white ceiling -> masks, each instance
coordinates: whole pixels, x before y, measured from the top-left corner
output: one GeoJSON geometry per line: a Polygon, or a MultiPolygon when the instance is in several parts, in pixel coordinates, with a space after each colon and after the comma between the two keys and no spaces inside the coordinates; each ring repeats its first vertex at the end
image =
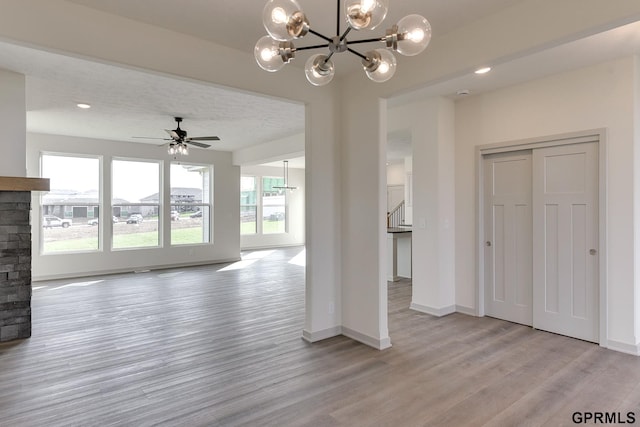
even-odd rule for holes
{"type": "MultiPolygon", "coordinates": [[[[175,128],[174,116],[185,117],[182,127],[192,136],[219,135],[223,141],[214,144],[216,149],[230,151],[301,133],[304,128],[304,105],[241,92],[211,85],[58,55],[0,41],[0,67],[27,75],[27,125],[30,132],[48,133],[135,142],[161,143],[163,141],[133,139],[134,136],[165,138],[164,129],[175,128]],[[74,105],[85,101],[94,107],[89,110],[80,110],[74,105]]],[[[250,53],[257,39],[265,33],[261,23],[261,15],[265,0],[67,0],[74,3],[188,34],[250,53]]],[[[468,89],[474,94],[569,69],[640,51],[640,27],[633,25],[499,64],[492,64],[495,70],[480,78],[470,72],[393,99],[391,105],[410,102],[419,96],[430,95],[454,96],[457,89],[468,89]]],[[[392,23],[409,13],[419,13],[428,18],[437,37],[502,8],[511,6],[521,0],[392,0],[387,22],[392,23]]],[[[335,30],[335,2],[299,0],[314,29],[331,36],[335,30]]],[[[410,145],[410,138],[405,132],[390,134],[390,155],[403,156],[410,145]]],[[[351,55],[337,55],[336,66],[341,74],[357,69],[360,61],[351,55]]],[[[295,45],[317,44],[318,40],[310,35],[295,45]]],[[[304,63],[304,55],[299,55],[298,64],[304,63]]],[[[358,34],[352,39],[372,37],[358,34]]]]}

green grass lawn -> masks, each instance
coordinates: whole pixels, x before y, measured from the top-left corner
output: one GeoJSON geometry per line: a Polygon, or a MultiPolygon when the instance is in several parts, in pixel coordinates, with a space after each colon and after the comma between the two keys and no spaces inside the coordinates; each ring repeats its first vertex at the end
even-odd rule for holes
{"type": "MultiPolygon", "coordinates": [[[[263,234],[268,234],[285,233],[285,220],[275,221],[270,221],[266,220],[262,222],[263,228],[263,234]]],[[[241,235],[256,234],[256,222],[241,222],[241,235]]]]}
{"type": "MultiPolygon", "coordinates": [[[[63,239],[44,243],[44,253],[64,252],[98,251],[98,236],[89,237],[70,239],[63,239]]],[[[117,234],[113,238],[113,248],[118,249],[137,248],[158,247],[158,231],[149,231],[151,232],[117,234]]],[[[172,229],[171,234],[172,245],[195,244],[202,243],[202,227],[194,227],[190,228],[182,228],[172,229]]],[[[263,221],[263,234],[285,233],[285,221],[263,221]]],[[[241,234],[255,234],[255,230],[256,226],[255,222],[241,222],[241,234]]]]}
{"type": "MultiPolygon", "coordinates": [[[[66,240],[60,240],[52,242],[45,242],[43,251],[47,253],[56,252],[95,251],[98,249],[98,241],[97,237],[88,237],[66,240]]],[[[115,249],[135,248],[154,247],[158,246],[158,235],[157,231],[139,233],[119,234],[114,236],[113,245],[115,249]]],[[[202,227],[192,227],[172,230],[171,235],[172,244],[176,245],[202,243],[202,227]]]]}

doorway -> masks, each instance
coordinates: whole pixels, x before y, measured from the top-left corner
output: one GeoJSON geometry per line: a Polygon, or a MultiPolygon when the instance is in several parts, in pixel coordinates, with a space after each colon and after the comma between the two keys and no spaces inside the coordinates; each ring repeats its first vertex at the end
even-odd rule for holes
{"type": "Polygon", "coordinates": [[[481,231],[482,247],[481,251],[480,304],[486,315],[527,325],[540,329],[594,342],[601,342],[601,302],[602,286],[599,272],[600,260],[600,208],[599,139],[568,138],[547,143],[516,145],[499,150],[491,149],[481,154],[481,231]]]}

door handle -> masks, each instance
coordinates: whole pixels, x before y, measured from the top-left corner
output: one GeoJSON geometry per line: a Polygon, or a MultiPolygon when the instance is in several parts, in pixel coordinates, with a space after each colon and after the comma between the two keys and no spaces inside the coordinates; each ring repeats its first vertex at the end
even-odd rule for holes
{"type": "Polygon", "coordinates": [[[492,245],[491,241],[486,241],[485,245],[488,247],[491,247],[492,245]]]}
{"type": "Polygon", "coordinates": [[[595,255],[597,254],[597,250],[595,249],[590,249],[589,252],[590,255],[595,255]]]}

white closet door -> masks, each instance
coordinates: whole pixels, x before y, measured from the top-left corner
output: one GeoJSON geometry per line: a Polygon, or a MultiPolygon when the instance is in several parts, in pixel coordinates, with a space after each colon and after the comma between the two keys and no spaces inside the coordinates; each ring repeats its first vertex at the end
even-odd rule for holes
{"type": "Polygon", "coordinates": [[[532,181],[532,156],[530,151],[490,155],[484,158],[485,272],[485,315],[532,326],[532,181]]]}
{"type": "Polygon", "coordinates": [[[598,341],[598,230],[597,206],[598,164],[596,143],[583,143],[533,150],[533,281],[533,327],[594,342],[598,341]]]}

